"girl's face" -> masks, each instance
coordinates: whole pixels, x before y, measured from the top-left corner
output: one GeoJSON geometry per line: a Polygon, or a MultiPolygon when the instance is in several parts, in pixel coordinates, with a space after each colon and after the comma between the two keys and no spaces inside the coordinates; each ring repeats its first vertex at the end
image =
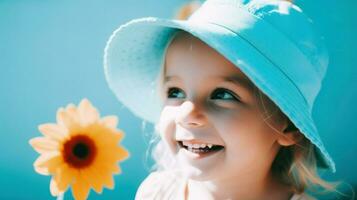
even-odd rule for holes
{"type": "Polygon", "coordinates": [[[164,105],[158,126],[161,136],[170,149],[178,163],[178,167],[187,176],[196,180],[204,180],[221,179],[238,177],[243,174],[258,174],[269,169],[280,147],[279,136],[275,131],[282,131],[285,125],[279,121],[284,121],[275,115],[269,118],[262,111],[262,106],[271,107],[272,103],[266,99],[261,102],[254,94],[255,86],[240,70],[213,49],[198,39],[188,34],[183,34],[175,37],[168,49],[166,54],[163,90],[164,94],[164,105]],[[203,144],[212,144],[212,148],[208,146],[203,144]],[[265,116],[267,123],[263,122],[265,116]],[[198,149],[196,145],[204,148],[198,149]]]}

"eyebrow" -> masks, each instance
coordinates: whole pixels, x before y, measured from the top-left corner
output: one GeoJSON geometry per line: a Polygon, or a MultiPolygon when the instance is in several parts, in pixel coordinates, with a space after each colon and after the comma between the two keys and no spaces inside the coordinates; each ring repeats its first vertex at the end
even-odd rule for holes
{"type": "MultiPolygon", "coordinates": [[[[225,82],[230,82],[234,84],[244,88],[248,90],[248,91],[252,91],[252,90],[254,86],[252,82],[248,79],[240,76],[234,75],[230,75],[232,76],[219,76],[215,79],[222,80],[225,82]]],[[[165,76],[164,79],[164,83],[170,81],[175,78],[180,78],[177,76],[165,76]]]]}

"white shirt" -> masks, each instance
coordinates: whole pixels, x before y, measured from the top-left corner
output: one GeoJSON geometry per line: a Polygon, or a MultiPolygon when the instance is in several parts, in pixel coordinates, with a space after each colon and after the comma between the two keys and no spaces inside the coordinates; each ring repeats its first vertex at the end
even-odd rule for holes
{"type": "MultiPolygon", "coordinates": [[[[161,172],[154,172],[150,173],[146,179],[140,185],[135,198],[137,200],[185,200],[185,195],[186,181],[177,177],[174,173],[167,171],[163,171],[161,172]]],[[[289,200],[315,200],[314,198],[308,195],[303,193],[304,194],[294,194],[289,200]]]]}

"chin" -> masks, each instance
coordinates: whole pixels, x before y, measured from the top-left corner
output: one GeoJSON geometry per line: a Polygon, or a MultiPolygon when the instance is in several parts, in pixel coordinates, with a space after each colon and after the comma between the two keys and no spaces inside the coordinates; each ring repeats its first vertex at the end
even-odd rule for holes
{"type": "Polygon", "coordinates": [[[197,181],[208,181],[214,179],[214,174],[210,171],[199,169],[192,166],[184,166],[186,167],[181,167],[181,175],[185,177],[186,178],[197,181]]]}

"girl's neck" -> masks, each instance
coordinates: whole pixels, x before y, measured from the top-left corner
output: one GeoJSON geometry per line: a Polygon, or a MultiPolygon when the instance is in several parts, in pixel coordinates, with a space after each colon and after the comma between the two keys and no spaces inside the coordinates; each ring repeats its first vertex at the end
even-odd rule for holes
{"type": "Polygon", "coordinates": [[[223,180],[209,181],[203,182],[192,180],[188,180],[187,184],[186,193],[186,200],[199,199],[223,199],[246,200],[257,200],[261,199],[272,200],[287,200],[291,198],[292,194],[288,187],[282,184],[277,181],[270,175],[264,179],[260,180],[258,179],[254,179],[254,176],[247,174],[247,177],[232,177],[228,180],[223,180]]]}

